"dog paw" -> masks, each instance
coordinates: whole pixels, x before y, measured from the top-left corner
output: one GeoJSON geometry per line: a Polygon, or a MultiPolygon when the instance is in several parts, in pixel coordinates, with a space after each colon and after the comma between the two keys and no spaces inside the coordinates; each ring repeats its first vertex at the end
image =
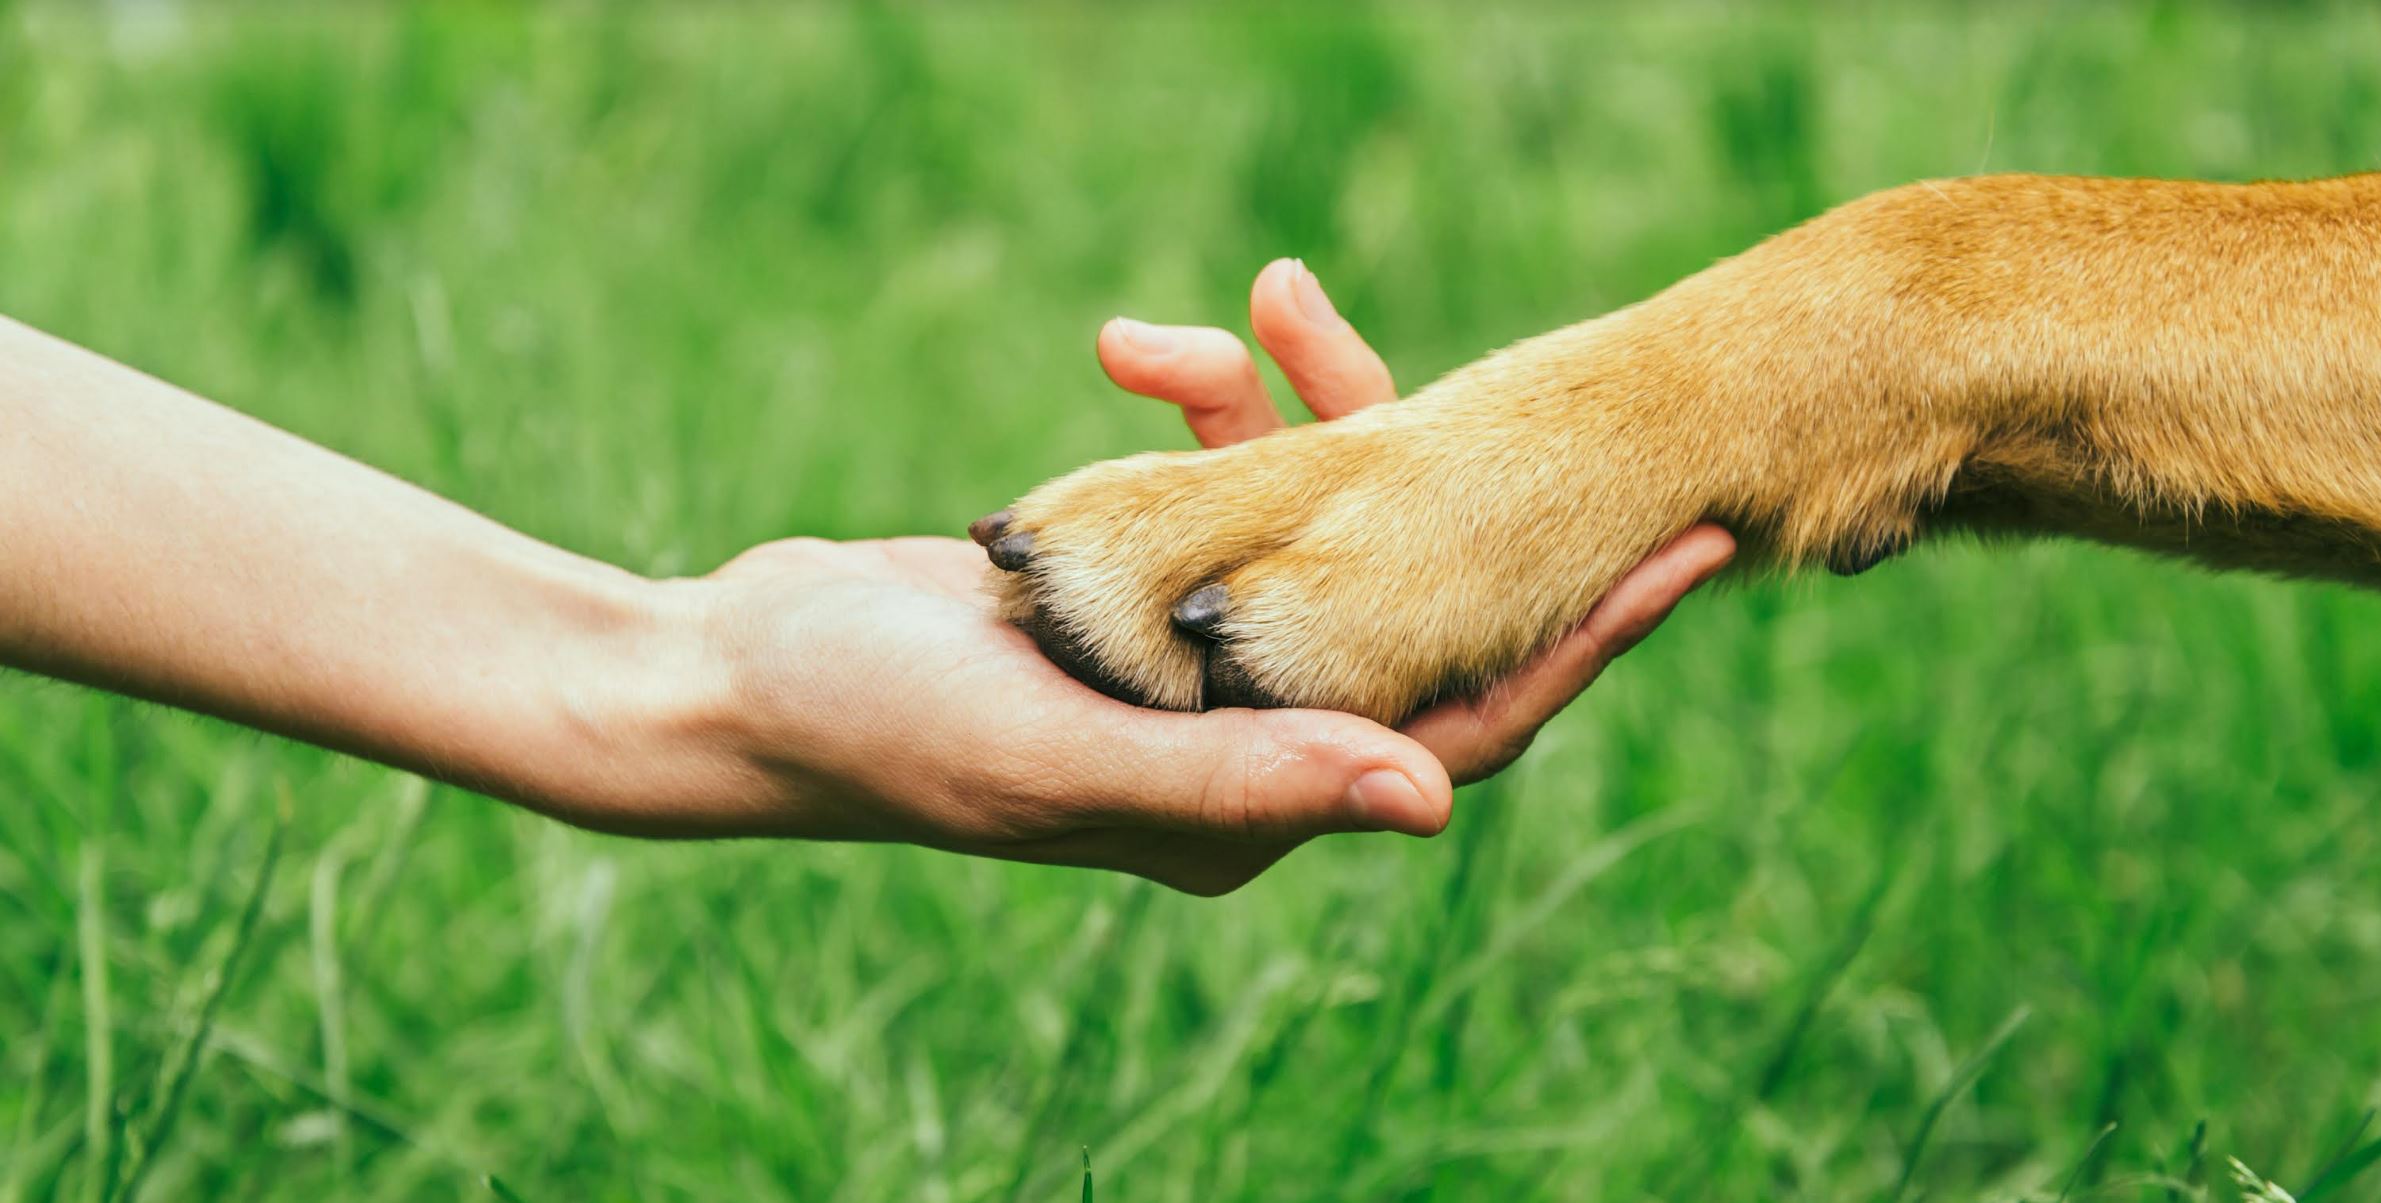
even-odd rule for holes
{"type": "Polygon", "coordinates": [[[1947,285],[1912,225],[1934,213],[1923,196],[1889,195],[1803,226],[1619,313],[1524,342],[1458,371],[1407,399],[1208,452],[1145,455],[1089,467],[1045,485],[972,529],[993,560],[1001,610],[1075,676],[1126,701],[1179,710],[1242,705],[1333,708],[1393,723],[1434,700],[1480,690],[1576,625],[1624,573],[1695,522],[1711,519],[1736,533],[1745,566],[1821,565],[1855,574],[1908,547],[1938,518],[1956,476],[2033,419],[1992,401],[1995,360],[1941,329],[1947,285]]]}
{"type": "Polygon", "coordinates": [[[1001,611],[1078,679],[1132,703],[1186,710],[1239,706],[1320,706],[1393,723],[1438,698],[1468,694],[1509,671],[1578,622],[1621,573],[1702,516],[1702,490],[1690,471],[1661,484],[1649,458],[1593,423],[1553,420],[1526,402],[1532,390],[1478,371],[1339,421],[1286,430],[1217,451],[1149,454],[1091,466],[1052,482],[970,528],[995,565],[1001,611]]]}

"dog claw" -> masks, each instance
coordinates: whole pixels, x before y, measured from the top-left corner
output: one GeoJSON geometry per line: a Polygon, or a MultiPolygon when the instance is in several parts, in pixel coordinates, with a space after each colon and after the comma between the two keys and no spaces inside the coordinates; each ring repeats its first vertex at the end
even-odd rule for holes
{"type": "Polygon", "coordinates": [[[1172,622],[1187,632],[1207,637],[1214,637],[1224,618],[1229,595],[1223,584],[1211,584],[1195,590],[1177,603],[1171,612],[1172,622]]]}
{"type": "Polygon", "coordinates": [[[1014,572],[1024,569],[1031,560],[1034,538],[1032,532],[1017,532],[999,536],[987,545],[988,557],[993,564],[1002,570],[1014,572]]]}
{"type": "Polygon", "coordinates": [[[988,547],[1001,536],[1013,517],[1013,510],[1005,508],[975,520],[967,528],[970,538],[979,545],[988,547]]]}

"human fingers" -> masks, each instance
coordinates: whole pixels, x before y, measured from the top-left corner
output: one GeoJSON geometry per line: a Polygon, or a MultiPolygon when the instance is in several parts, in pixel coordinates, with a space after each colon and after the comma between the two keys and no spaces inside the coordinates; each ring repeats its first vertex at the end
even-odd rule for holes
{"type": "Polygon", "coordinates": [[[1026,786],[1042,794],[1026,802],[1060,808],[1080,827],[1147,829],[1250,843],[1293,842],[1333,831],[1395,831],[1418,836],[1435,835],[1447,823],[1452,789],[1441,763],[1412,739],[1360,718],[1335,712],[1226,710],[1199,714],[1180,714],[1104,705],[1069,727],[1064,745],[1045,747],[1027,761],[1057,770],[1026,786]]]}
{"type": "Polygon", "coordinates": [[[1097,345],[1099,360],[1112,381],[1131,392],[1178,405],[1200,445],[1211,448],[1232,444],[1281,428],[1285,423],[1272,403],[1246,345],[1230,332],[1210,327],[1159,326],[1119,317],[1102,326],[1097,345]]]}
{"type": "Polygon", "coordinates": [[[1257,339],[1276,362],[1303,402],[1319,419],[1330,420],[1396,397],[1394,382],[1383,360],[1345,319],[1339,315],[1313,273],[1301,260],[1281,259],[1270,264],[1259,274],[1251,293],[1251,323],[1257,339]]]}
{"type": "Polygon", "coordinates": [[[1400,728],[1438,756],[1455,781],[1468,783],[1499,772],[1526,749],[1540,727],[1586,689],[1615,660],[1658,626],[1685,595],[1717,573],[1735,553],[1734,537],[1716,525],[1702,524],[1688,530],[1623,577],[1580,625],[1546,651],[1478,696],[1432,707],[1400,728]]]}

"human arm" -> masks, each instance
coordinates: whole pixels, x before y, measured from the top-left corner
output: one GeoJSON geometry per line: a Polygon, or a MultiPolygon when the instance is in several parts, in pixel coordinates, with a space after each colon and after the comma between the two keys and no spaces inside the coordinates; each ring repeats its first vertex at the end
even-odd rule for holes
{"type": "MultiPolygon", "coordinates": [[[[0,325],[0,663],[179,705],[431,775],[600,829],[655,836],[764,835],[902,840],[988,855],[1125,869],[1203,893],[1232,888],[1314,834],[1376,828],[1428,835],[1446,822],[1451,770],[1466,779],[1497,767],[1611,655],[1726,555],[1707,542],[1655,557],[1633,594],[1479,705],[1441,708],[1396,733],[1345,715],[1291,711],[1175,715],[1138,710],[1083,690],[992,615],[980,589],[981,553],[958,540],[770,543],[701,580],[654,581],[545,545],[386,475],[16,323],[0,325]]],[[[1248,357],[1114,355],[1103,334],[1103,358],[1128,386],[1180,401],[1203,439],[1260,426],[1264,391],[1213,384],[1256,380],[1248,357]]],[[[1349,332],[1303,341],[1277,311],[1291,296],[1269,272],[1256,299],[1259,333],[1324,417],[1387,395],[1377,359],[1349,332]]]]}

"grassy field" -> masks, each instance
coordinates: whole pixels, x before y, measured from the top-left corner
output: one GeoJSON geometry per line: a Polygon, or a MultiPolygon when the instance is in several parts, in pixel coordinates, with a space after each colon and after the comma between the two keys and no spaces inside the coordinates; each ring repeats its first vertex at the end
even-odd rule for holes
{"type": "MultiPolygon", "coordinates": [[[[1327,840],[1231,898],[1200,902],[1126,880],[867,847],[645,845],[582,834],[392,772],[58,685],[0,679],[0,1202],[38,1198],[1074,1200],[1086,1146],[1103,1200],[2232,1198],[2231,1156],[2306,1199],[2381,1199],[2381,1169],[2355,1175],[2381,1074],[2381,602],[2332,588],[2219,578],[2098,549],[1944,547],[1853,580],[1765,583],[1695,598],[1496,782],[1468,791],[1439,841],[1327,840]]],[[[0,307],[573,547],[654,573],[694,572],[772,536],[949,532],[1048,475],[1089,459],[1188,441],[1167,411],[1104,384],[1089,339],[1109,314],[1232,322],[1266,258],[1302,254],[1410,386],[1501,342],[1623,303],[1840,199],[1915,177],[2010,169],[2253,178],[2359,170],[2381,144],[2381,17],[2349,8],[1766,8],[1274,10],[677,7],[668,17],[474,4],[418,10],[0,5],[0,307]]]]}

